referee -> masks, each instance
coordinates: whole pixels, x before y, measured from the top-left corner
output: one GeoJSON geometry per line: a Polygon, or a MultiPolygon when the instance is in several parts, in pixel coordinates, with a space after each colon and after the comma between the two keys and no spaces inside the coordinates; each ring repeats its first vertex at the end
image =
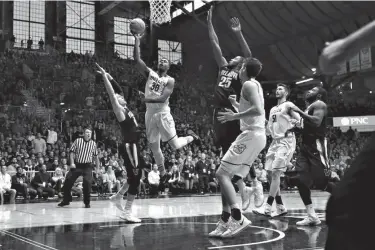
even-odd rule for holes
{"type": "Polygon", "coordinates": [[[90,194],[92,182],[92,164],[93,158],[95,155],[97,169],[99,169],[99,164],[98,151],[95,142],[91,139],[92,133],[91,129],[86,128],[84,132],[84,137],[76,139],[71,147],[70,152],[70,160],[71,164],[69,173],[68,173],[63,187],[64,197],[62,202],[58,204],[59,207],[63,207],[69,205],[72,200],[71,191],[72,187],[79,176],[83,175],[83,193],[85,208],[90,208],[90,194]]]}

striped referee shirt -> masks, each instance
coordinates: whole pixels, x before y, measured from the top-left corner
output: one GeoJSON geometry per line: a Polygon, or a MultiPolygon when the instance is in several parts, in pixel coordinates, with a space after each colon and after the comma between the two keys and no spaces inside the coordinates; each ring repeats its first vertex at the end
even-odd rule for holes
{"type": "Polygon", "coordinates": [[[82,138],[77,138],[79,139],[76,139],[71,147],[70,152],[74,153],[75,155],[75,162],[78,163],[92,163],[93,157],[98,155],[98,151],[96,145],[96,143],[92,140],[86,141],[82,138]]]}

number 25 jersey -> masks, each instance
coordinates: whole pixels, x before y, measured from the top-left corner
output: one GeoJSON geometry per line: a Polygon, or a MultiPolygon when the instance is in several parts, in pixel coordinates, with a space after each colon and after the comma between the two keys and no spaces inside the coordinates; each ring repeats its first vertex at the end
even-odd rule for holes
{"type": "Polygon", "coordinates": [[[238,100],[241,94],[242,85],[239,77],[239,73],[238,72],[233,70],[228,67],[222,67],[220,69],[217,81],[217,85],[215,86],[214,95],[214,104],[216,108],[228,108],[233,109],[232,105],[228,99],[230,95],[236,95],[238,100]]]}
{"type": "Polygon", "coordinates": [[[277,106],[274,106],[270,111],[269,120],[267,125],[270,133],[273,139],[279,139],[285,137],[286,132],[294,127],[294,123],[293,125],[291,121],[292,117],[289,114],[289,112],[286,104],[289,102],[285,102],[277,106]]]}
{"type": "MultiPolygon", "coordinates": [[[[145,98],[152,98],[159,97],[163,94],[164,90],[166,87],[170,78],[168,75],[161,77],[154,71],[151,69],[149,69],[150,71],[145,87],[145,98]]],[[[146,103],[146,109],[152,111],[157,112],[166,111],[170,111],[169,102],[169,96],[166,101],[163,103],[146,103]]]]}

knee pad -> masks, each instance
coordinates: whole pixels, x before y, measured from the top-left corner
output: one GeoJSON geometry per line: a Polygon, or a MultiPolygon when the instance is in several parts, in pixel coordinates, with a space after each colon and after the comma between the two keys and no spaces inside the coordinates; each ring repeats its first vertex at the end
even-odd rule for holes
{"type": "Polygon", "coordinates": [[[128,193],[132,195],[137,195],[138,191],[138,188],[140,184],[140,179],[137,175],[135,178],[128,179],[129,189],[128,188],[128,193]]]}

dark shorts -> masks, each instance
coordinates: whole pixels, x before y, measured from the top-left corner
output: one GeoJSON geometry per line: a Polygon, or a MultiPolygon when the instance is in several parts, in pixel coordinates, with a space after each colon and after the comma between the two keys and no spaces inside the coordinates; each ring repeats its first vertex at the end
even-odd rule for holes
{"type": "Polygon", "coordinates": [[[301,145],[299,154],[296,160],[296,165],[295,178],[296,178],[310,188],[314,187],[315,188],[325,190],[330,179],[331,173],[329,169],[329,164],[326,150],[322,147],[320,147],[324,144],[319,142],[320,145],[315,145],[315,143],[301,145]]]}
{"type": "Polygon", "coordinates": [[[145,163],[143,157],[140,157],[140,154],[139,149],[137,144],[134,144],[137,148],[138,162],[138,166],[136,167],[133,166],[134,159],[133,150],[132,151],[133,144],[130,143],[129,142],[130,154],[127,152],[125,144],[121,146],[120,154],[124,160],[124,165],[127,172],[127,176],[128,182],[134,180],[140,179],[142,175],[142,171],[141,170],[145,165],[145,163]]]}
{"type": "MultiPolygon", "coordinates": [[[[217,147],[221,147],[226,151],[235,140],[240,133],[241,135],[240,125],[239,120],[232,121],[224,123],[220,123],[217,119],[217,113],[220,112],[225,112],[225,108],[216,108],[214,111],[213,121],[214,129],[214,135],[215,143],[217,147]]],[[[223,151],[223,154],[227,153],[223,151]]]]}

